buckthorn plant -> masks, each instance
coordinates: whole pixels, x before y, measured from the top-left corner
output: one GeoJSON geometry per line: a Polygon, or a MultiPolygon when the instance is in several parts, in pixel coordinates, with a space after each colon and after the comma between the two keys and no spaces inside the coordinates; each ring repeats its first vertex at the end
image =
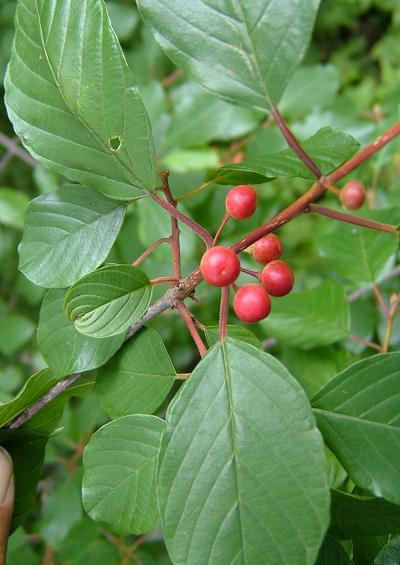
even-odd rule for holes
{"type": "Polygon", "coordinates": [[[234,2],[167,0],[5,0],[0,3],[0,74],[2,93],[0,129],[0,564],[125,565],[296,565],[400,563],[400,373],[399,200],[400,126],[399,3],[380,0],[238,0],[234,2]]]}

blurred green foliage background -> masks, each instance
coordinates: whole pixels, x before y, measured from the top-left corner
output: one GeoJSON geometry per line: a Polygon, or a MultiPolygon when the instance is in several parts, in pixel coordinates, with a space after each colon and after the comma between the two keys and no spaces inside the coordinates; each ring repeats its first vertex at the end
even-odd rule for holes
{"type": "MultiPolygon", "coordinates": [[[[396,0],[322,0],[313,41],[303,66],[294,76],[280,104],[281,112],[300,139],[306,139],[322,126],[331,126],[349,132],[364,145],[399,118],[400,84],[400,2],[396,0]]],[[[171,171],[170,183],[175,196],[182,196],[200,186],[208,169],[224,163],[260,156],[285,148],[285,143],[268,117],[251,110],[231,106],[186,80],[166,57],[140,19],[132,1],[106,1],[114,28],[121,42],[151,119],[160,163],[171,171]]],[[[45,563],[87,564],[142,563],[148,565],[170,563],[158,529],[145,538],[121,538],[84,516],[80,499],[81,453],[91,433],[106,420],[93,393],[75,400],[67,406],[59,430],[49,442],[45,467],[34,509],[24,524],[11,537],[9,559],[10,565],[45,563]]],[[[0,402],[9,401],[30,375],[45,366],[35,341],[35,331],[44,290],[31,284],[18,270],[18,248],[26,205],[35,196],[56,190],[65,183],[63,179],[39,166],[34,167],[14,153],[19,146],[1,101],[0,112],[0,402]]],[[[297,292],[307,289],[329,279],[337,279],[349,295],[368,282],[355,275],[348,248],[341,264],[327,254],[323,242],[337,240],[340,254],[340,227],[325,219],[304,215],[280,231],[285,249],[283,257],[295,270],[297,292]]],[[[363,346],[348,339],[334,345],[303,350],[278,340],[271,350],[299,379],[310,394],[353,361],[371,353],[363,346]]],[[[150,202],[142,200],[131,207],[109,259],[120,262],[131,262],[157,238],[169,235],[169,216],[150,202]]],[[[397,140],[358,170],[357,176],[368,186],[370,208],[389,208],[399,204],[400,145],[397,140]]],[[[257,187],[260,204],[254,217],[242,223],[230,222],[224,233],[224,241],[230,244],[273,215],[307,188],[307,181],[294,179],[289,181],[276,181],[257,187]]],[[[176,313],[170,312],[152,322],[162,335],[178,372],[189,372],[197,361],[197,352],[176,313]]],[[[182,207],[213,233],[223,216],[226,187],[213,185],[183,201],[182,207]]],[[[371,295],[367,294],[351,306],[353,331],[364,338],[380,340],[385,324],[371,295]]],[[[14,0],[0,0],[0,89],[9,57],[13,34],[14,0]]],[[[194,314],[206,325],[216,325],[219,294],[202,285],[197,292],[199,301],[193,307],[194,314]]],[[[182,256],[185,275],[197,266],[202,253],[202,243],[183,227],[182,256]]],[[[151,278],[169,274],[170,258],[168,246],[162,246],[145,262],[145,269],[151,278]]],[[[396,323],[390,349],[400,350],[400,323],[396,323]]],[[[395,278],[381,286],[386,297],[400,286],[395,278]]],[[[269,339],[268,327],[262,324],[251,328],[260,339],[269,339]]],[[[250,259],[243,259],[243,265],[254,269],[250,259]]],[[[334,196],[328,195],[329,204],[337,206],[334,196]]]]}

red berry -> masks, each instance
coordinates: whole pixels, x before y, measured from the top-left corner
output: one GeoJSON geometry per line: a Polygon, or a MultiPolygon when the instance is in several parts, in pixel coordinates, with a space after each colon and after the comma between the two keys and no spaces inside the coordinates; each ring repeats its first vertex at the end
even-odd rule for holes
{"type": "Polygon", "coordinates": [[[248,284],[238,289],[234,298],[233,308],[238,318],[243,321],[249,323],[255,323],[267,317],[271,309],[271,302],[268,294],[264,288],[256,284],[248,284]]]}
{"type": "Polygon", "coordinates": [[[228,286],[236,280],[240,273],[240,262],[236,254],[231,249],[221,246],[216,246],[207,250],[201,259],[200,268],[201,273],[205,281],[212,286],[221,287],[228,286]]]}
{"type": "Polygon", "coordinates": [[[354,210],[360,208],[363,204],[365,199],[366,193],[365,187],[360,181],[356,180],[352,180],[347,182],[340,192],[340,199],[344,206],[349,209],[354,210]]]}
{"type": "Polygon", "coordinates": [[[253,187],[245,185],[239,185],[228,191],[226,198],[226,209],[229,215],[235,219],[242,220],[249,218],[255,211],[257,203],[257,195],[255,190],[253,187]]]}
{"type": "Polygon", "coordinates": [[[286,295],[292,290],[294,283],[294,278],[293,273],[288,264],[283,261],[277,260],[278,261],[273,261],[267,264],[262,271],[260,277],[260,281],[262,285],[267,291],[267,292],[273,296],[280,297],[286,295]]]}
{"type": "Polygon", "coordinates": [[[251,247],[251,252],[253,257],[255,261],[261,264],[265,264],[277,259],[281,256],[283,247],[281,241],[277,235],[271,233],[263,237],[254,243],[251,247]]]}

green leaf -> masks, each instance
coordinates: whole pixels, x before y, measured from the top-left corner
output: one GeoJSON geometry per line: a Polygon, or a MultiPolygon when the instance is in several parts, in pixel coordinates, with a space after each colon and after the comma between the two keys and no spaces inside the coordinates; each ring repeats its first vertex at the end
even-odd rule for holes
{"type": "Polygon", "coordinates": [[[174,172],[179,173],[184,173],[194,171],[204,171],[204,169],[212,168],[216,167],[219,161],[217,153],[211,148],[200,148],[198,149],[194,149],[176,150],[168,154],[163,160],[163,164],[174,172]]]}
{"type": "Polygon", "coordinates": [[[292,77],[284,93],[281,101],[279,105],[280,112],[286,117],[287,116],[293,119],[305,117],[309,114],[327,107],[334,101],[336,95],[340,85],[339,74],[337,70],[334,66],[330,65],[323,65],[305,66],[298,69],[292,77]]]}
{"type": "Polygon", "coordinates": [[[174,110],[166,132],[163,147],[169,150],[174,147],[184,148],[202,145],[214,140],[220,140],[227,141],[237,137],[241,137],[256,129],[262,118],[262,114],[246,108],[241,108],[223,101],[191,83],[185,83],[173,92],[174,110]]]}
{"type": "Polygon", "coordinates": [[[28,196],[21,192],[16,192],[16,190],[5,188],[0,188],[0,224],[13,227],[18,229],[22,229],[24,222],[24,214],[29,202],[28,196]]]}
{"type": "Polygon", "coordinates": [[[384,547],[378,554],[375,559],[374,565],[398,565],[400,562],[400,538],[395,538],[390,540],[388,544],[384,546],[384,547]]]}
{"type": "Polygon", "coordinates": [[[381,498],[376,498],[354,495],[335,490],[331,491],[331,521],[329,532],[335,537],[339,539],[345,539],[358,538],[396,533],[400,533],[400,506],[391,503],[381,498]]]}
{"type": "Polygon", "coordinates": [[[113,28],[120,42],[124,42],[130,39],[138,27],[139,21],[139,16],[136,10],[131,6],[124,5],[114,1],[107,1],[106,4],[107,9],[111,22],[113,28]]]}
{"type": "Polygon", "coordinates": [[[40,521],[40,532],[45,542],[53,548],[58,548],[74,524],[80,521],[82,517],[82,506],[80,489],[82,479],[81,472],[75,472],[57,484],[46,497],[42,512],[42,517],[40,521]]]}
{"type": "Polygon", "coordinates": [[[10,356],[14,354],[34,336],[35,326],[31,320],[24,316],[19,314],[7,314],[0,319],[0,352],[6,356],[10,356]]]}
{"type": "Polygon", "coordinates": [[[52,193],[38,197],[31,202],[26,213],[24,233],[19,249],[19,269],[35,284],[49,288],[66,287],[72,284],[81,277],[98,267],[106,258],[121,228],[125,212],[125,206],[106,197],[97,191],[90,188],[71,185],[52,193]]]}
{"type": "MultiPolygon", "coordinates": [[[[320,254],[334,271],[344,277],[361,285],[377,282],[387,266],[390,259],[398,248],[398,238],[392,234],[338,222],[331,231],[318,239],[318,248],[320,254]]],[[[376,221],[396,225],[400,222],[400,208],[381,210],[363,210],[354,214],[363,217],[376,221]]]]}
{"type": "Polygon", "coordinates": [[[101,268],[85,276],[69,289],[66,295],[64,304],[66,316],[74,322],[75,327],[80,333],[97,338],[106,338],[126,332],[130,325],[140,318],[148,308],[152,294],[152,286],[146,274],[141,270],[130,265],[110,265],[101,268]]]}
{"type": "Polygon", "coordinates": [[[0,406],[0,427],[3,427],[11,421],[27,407],[46,394],[50,388],[56,384],[57,380],[53,376],[49,369],[45,369],[33,375],[28,379],[23,388],[16,397],[9,402],[0,406]]]}
{"type": "Polygon", "coordinates": [[[171,59],[199,84],[232,102],[266,110],[277,104],[291,76],[301,61],[307,49],[319,4],[319,0],[260,0],[256,2],[239,1],[222,3],[217,0],[193,0],[189,3],[184,0],[139,0],[138,5],[145,22],[151,26],[158,41],[171,59]]]}
{"type": "MultiPolygon", "coordinates": [[[[278,152],[266,155],[262,158],[254,158],[250,161],[237,164],[229,164],[210,171],[206,177],[207,182],[213,181],[219,184],[237,184],[241,182],[250,182],[254,184],[264,183],[272,180],[277,177],[282,178],[298,177],[308,179],[314,178],[311,172],[290,148],[278,152]]],[[[359,143],[349,134],[330,127],[324,127],[302,143],[302,147],[312,158],[325,175],[330,173],[353,155],[359,147],[359,143]]]]}
{"type": "MultiPolygon", "coordinates": [[[[260,340],[248,329],[242,326],[228,325],[227,328],[227,336],[250,344],[254,346],[259,349],[263,350],[260,340]]],[[[210,347],[215,344],[219,342],[219,326],[209,326],[204,329],[204,331],[207,342],[210,347]]]]}
{"type": "Polygon", "coordinates": [[[32,510],[37,493],[37,484],[41,476],[47,440],[46,436],[36,434],[26,430],[10,430],[4,429],[0,431],[0,443],[9,453],[13,461],[15,488],[15,501],[11,527],[11,532],[15,530],[32,510]]]}
{"type": "Polygon", "coordinates": [[[16,131],[31,154],[43,164],[71,180],[90,185],[115,198],[129,199],[143,194],[143,189],[153,190],[156,184],[155,159],[150,123],[117,39],[111,27],[108,15],[102,0],[72,0],[66,4],[64,0],[19,0],[16,15],[16,33],[11,59],[5,81],[7,111],[16,131]]]}
{"type": "Polygon", "coordinates": [[[314,288],[291,294],[273,301],[272,313],[262,324],[265,331],[283,343],[303,349],[308,349],[328,345],[348,336],[349,330],[349,307],[342,287],[334,281],[326,281],[314,288]]]}
{"type": "Polygon", "coordinates": [[[131,415],[113,421],[100,428],[91,438],[85,450],[83,459],[84,471],[82,490],[82,498],[85,509],[93,520],[107,523],[120,534],[137,534],[145,532],[153,526],[158,517],[157,498],[156,494],[158,455],[165,422],[153,416],[143,415],[131,415]]]}
{"type": "Polygon", "coordinates": [[[377,355],[354,364],[342,372],[315,395],[312,402],[318,425],[329,448],[333,451],[356,485],[365,489],[396,504],[400,504],[400,484],[398,478],[398,469],[400,465],[400,413],[398,399],[400,395],[400,353],[377,355]]]}
{"type": "Polygon", "coordinates": [[[107,365],[97,372],[96,383],[96,388],[101,405],[111,418],[140,413],[153,413],[164,401],[175,381],[176,373],[160,335],[155,330],[148,328],[143,328],[140,332],[131,338],[112,359],[107,365]]]}
{"type": "Polygon", "coordinates": [[[98,339],[82,335],[76,329],[73,323],[66,318],[64,312],[64,303],[66,291],[61,289],[54,289],[47,292],[41,308],[37,335],[38,345],[43,356],[57,379],[61,378],[71,373],[95,369],[106,363],[122,345],[124,338],[123,334],[104,339],[98,339]]]}
{"type": "Polygon", "coordinates": [[[167,427],[164,434],[159,475],[159,504],[167,547],[173,563],[208,564],[264,562],[267,555],[270,563],[313,564],[325,532],[329,516],[329,497],[323,444],[314,422],[308,402],[301,388],[280,363],[271,356],[245,343],[228,338],[224,343],[214,346],[202,360],[170,405],[167,415],[167,427]]]}
{"type": "Polygon", "coordinates": [[[346,552],[342,546],[338,541],[334,539],[327,535],[320,549],[317,560],[315,565],[350,565],[351,562],[346,552]]]}

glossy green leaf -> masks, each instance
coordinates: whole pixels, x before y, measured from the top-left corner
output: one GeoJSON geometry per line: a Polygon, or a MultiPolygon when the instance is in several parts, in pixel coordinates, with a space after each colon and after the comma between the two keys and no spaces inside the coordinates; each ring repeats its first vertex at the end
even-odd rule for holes
{"type": "Polygon", "coordinates": [[[130,325],[141,317],[148,308],[152,294],[152,286],[146,274],[141,270],[130,265],[108,265],[97,270],[80,279],[66,294],[64,306],[67,317],[74,322],[75,327],[80,333],[97,338],[105,338],[126,332],[130,325]]]}
{"type": "Polygon", "coordinates": [[[16,397],[6,404],[0,405],[0,427],[3,427],[13,419],[28,406],[46,394],[50,388],[56,384],[57,380],[53,376],[50,370],[45,369],[31,376],[25,384],[23,388],[16,397]]]}
{"type": "Polygon", "coordinates": [[[6,356],[10,356],[14,354],[33,337],[35,329],[34,323],[28,318],[19,314],[8,314],[0,318],[0,352],[6,356]]]}
{"type": "Polygon", "coordinates": [[[84,471],[82,490],[82,498],[85,509],[93,520],[109,524],[119,534],[137,534],[148,531],[154,524],[158,517],[156,485],[157,485],[157,468],[161,439],[165,424],[162,419],[146,415],[131,415],[113,421],[100,428],[91,438],[85,450],[83,459],[84,471]]]}
{"type": "Polygon", "coordinates": [[[390,542],[386,545],[384,547],[375,558],[374,565],[398,565],[400,562],[400,538],[398,537],[388,541],[390,542]]]}
{"type": "Polygon", "coordinates": [[[400,465],[400,413],[398,399],[400,395],[400,352],[374,356],[356,363],[345,370],[318,392],[313,399],[312,403],[319,427],[329,448],[333,451],[355,484],[396,504],[400,504],[400,486],[398,469],[400,465]]]}
{"type": "Polygon", "coordinates": [[[96,383],[96,388],[101,405],[111,418],[140,413],[153,413],[164,401],[175,381],[176,373],[160,335],[154,329],[144,328],[127,342],[106,366],[97,372],[96,383]]]}
{"type": "Polygon", "coordinates": [[[193,80],[222,97],[235,103],[266,110],[277,104],[292,74],[301,61],[307,49],[319,4],[319,0],[259,0],[252,2],[241,0],[222,3],[218,0],[193,0],[189,2],[182,0],[139,0],[138,5],[145,22],[150,25],[162,47],[176,64],[184,69],[193,80]]]}
{"type": "Polygon", "coordinates": [[[98,368],[107,362],[119,348],[125,339],[123,334],[103,339],[98,339],[80,334],[74,326],[73,322],[69,321],[64,314],[64,303],[66,291],[61,289],[54,289],[47,292],[41,308],[37,337],[39,347],[43,356],[52,370],[55,377],[60,378],[72,373],[98,368]]]}
{"type": "MultiPolygon", "coordinates": [[[[318,239],[318,247],[320,255],[325,259],[327,263],[335,272],[352,281],[362,284],[374,283],[378,281],[389,261],[398,247],[398,238],[392,234],[338,222],[329,233],[324,235],[318,239]]],[[[400,208],[380,210],[360,210],[356,215],[384,223],[396,225],[400,223],[400,208]]]]}
{"type": "Polygon", "coordinates": [[[351,562],[346,552],[342,546],[338,541],[334,539],[327,535],[320,549],[317,560],[315,565],[350,565],[351,562]]]}
{"type": "Polygon", "coordinates": [[[232,563],[263,563],[266,555],[270,563],[311,564],[315,561],[329,518],[329,500],[325,457],[320,436],[315,426],[309,405],[302,389],[279,362],[269,355],[248,344],[228,338],[223,344],[215,345],[202,360],[170,405],[167,415],[167,427],[164,435],[159,474],[159,501],[165,539],[172,562],[179,563],[218,565],[232,563]]]}
{"type": "Polygon", "coordinates": [[[53,193],[41,196],[31,202],[26,213],[24,232],[19,249],[19,269],[35,284],[49,288],[56,287],[67,287],[84,275],[98,267],[106,258],[121,228],[125,212],[125,206],[106,197],[97,191],[90,188],[72,184],[53,193]]]}
{"type": "Polygon", "coordinates": [[[296,293],[292,293],[282,298],[274,300],[271,314],[262,324],[266,333],[276,338],[283,343],[303,349],[308,349],[328,345],[348,336],[349,330],[349,308],[343,288],[333,281],[327,281],[313,288],[296,293]]]}
{"type": "Polygon", "coordinates": [[[111,27],[103,0],[56,0],[52,2],[45,0],[19,0],[16,17],[16,34],[11,59],[5,81],[7,111],[16,131],[31,154],[43,164],[71,180],[88,184],[115,198],[127,199],[141,195],[144,189],[153,190],[156,184],[155,162],[150,123],[117,39],[111,27]]]}
{"type": "Polygon", "coordinates": [[[24,216],[29,200],[28,196],[22,192],[17,192],[16,190],[5,188],[0,188],[0,224],[13,227],[18,229],[22,229],[24,222],[24,216]]]}
{"type": "Polygon", "coordinates": [[[173,95],[174,105],[174,110],[166,132],[163,146],[164,150],[169,150],[174,147],[184,148],[202,145],[212,140],[228,140],[246,135],[257,127],[263,115],[250,109],[238,107],[221,100],[193,84],[186,83],[174,91],[173,95]]]}
{"type": "Polygon", "coordinates": [[[335,490],[331,491],[331,522],[329,532],[336,538],[341,539],[362,538],[377,535],[391,534],[400,532],[400,506],[391,503],[381,498],[376,498],[354,495],[335,490]]]}
{"type": "MultiPolygon", "coordinates": [[[[254,158],[250,161],[237,164],[229,164],[210,171],[206,177],[206,181],[213,181],[219,184],[238,184],[242,182],[250,182],[254,184],[263,183],[270,181],[277,177],[282,178],[298,177],[308,179],[314,179],[313,175],[310,171],[290,148],[278,152],[266,155],[261,158],[254,158]]],[[[359,147],[359,143],[349,134],[329,127],[324,127],[302,143],[302,146],[313,159],[325,175],[335,169],[354,154],[359,147]]]]}

